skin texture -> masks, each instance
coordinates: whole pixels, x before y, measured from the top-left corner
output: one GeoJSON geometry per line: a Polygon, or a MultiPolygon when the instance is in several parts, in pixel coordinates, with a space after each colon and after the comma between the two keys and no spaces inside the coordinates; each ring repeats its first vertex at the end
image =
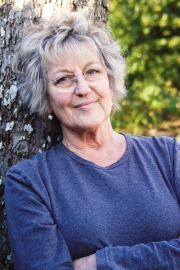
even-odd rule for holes
{"type": "Polygon", "coordinates": [[[73,262],[74,270],[95,270],[97,269],[96,262],[96,255],[94,254],[91,255],[77,260],[76,260],[73,262]]]}
{"type": "Polygon", "coordinates": [[[65,74],[72,73],[76,75],[79,74],[77,77],[77,83],[72,86],[69,92],[68,88],[68,92],[58,89],[58,86],[55,86],[51,83],[49,84],[48,97],[51,109],[55,114],[60,121],[63,130],[65,134],[69,132],[74,132],[79,133],[83,135],[93,131],[105,121],[109,116],[111,112],[112,102],[112,92],[109,86],[109,82],[106,70],[104,66],[101,62],[97,53],[92,47],[93,53],[87,53],[80,59],[74,55],[66,57],[61,65],[52,63],[49,67],[47,72],[47,76],[53,80],[57,80],[60,76],[64,76],[65,74]],[[87,82],[81,74],[88,70],[90,68],[100,68],[104,71],[101,76],[101,78],[96,81],[92,82],[87,82]]]}

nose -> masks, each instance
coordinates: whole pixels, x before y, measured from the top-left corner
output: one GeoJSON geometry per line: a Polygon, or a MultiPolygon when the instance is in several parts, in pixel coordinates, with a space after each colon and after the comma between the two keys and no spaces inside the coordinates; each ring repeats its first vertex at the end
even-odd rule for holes
{"type": "Polygon", "coordinates": [[[75,83],[76,81],[75,91],[74,91],[76,95],[87,95],[91,92],[91,88],[89,87],[88,83],[85,79],[83,75],[84,74],[77,74],[76,77],[75,83]]]}

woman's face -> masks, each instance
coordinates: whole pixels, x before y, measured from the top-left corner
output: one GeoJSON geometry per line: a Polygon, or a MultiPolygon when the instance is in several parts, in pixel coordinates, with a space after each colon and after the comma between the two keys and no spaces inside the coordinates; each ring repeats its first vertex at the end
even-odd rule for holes
{"type": "Polygon", "coordinates": [[[81,57],[73,54],[63,57],[63,61],[60,63],[50,63],[47,70],[48,84],[48,98],[50,106],[50,110],[54,113],[61,123],[62,130],[71,130],[79,132],[84,130],[86,131],[94,130],[104,123],[104,121],[108,119],[111,113],[112,103],[112,92],[110,88],[107,72],[95,48],[92,47],[82,53],[81,57]],[[82,74],[86,74],[86,80],[82,74]],[[73,75],[77,76],[75,81],[73,75]]]}

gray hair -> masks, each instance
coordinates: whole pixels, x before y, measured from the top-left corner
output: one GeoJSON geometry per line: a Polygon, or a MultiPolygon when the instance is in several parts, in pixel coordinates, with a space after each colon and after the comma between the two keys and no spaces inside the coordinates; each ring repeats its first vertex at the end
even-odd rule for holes
{"type": "Polygon", "coordinates": [[[23,102],[28,105],[32,113],[37,112],[41,115],[45,115],[48,113],[49,105],[47,95],[47,88],[46,71],[48,64],[57,60],[61,60],[64,53],[70,50],[81,55],[82,50],[86,50],[85,44],[89,44],[95,46],[101,59],[106,66],[110,84],[113,94],[113,110],[117,110],[120,101],[125,95],[126,91],[124,82],[125,72],[125,63],[119,44],[114,39],[110,29],[107,27],[95,22],[91,12],[86,9],[82,9],[76,12],[68,12],[62,11],[61,15],[56,18],[42,21],[38,24],[34,24],[27,28],[21,42],[17,47],[14,60],[13,69],[17,74],[19,79],[18,83],[20,94],[23,98],[23,102]]]}

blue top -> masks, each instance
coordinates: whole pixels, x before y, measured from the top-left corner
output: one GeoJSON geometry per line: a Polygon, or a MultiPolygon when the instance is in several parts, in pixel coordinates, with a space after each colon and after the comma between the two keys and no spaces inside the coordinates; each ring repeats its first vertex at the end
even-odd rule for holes
{"type": "Polygon", "coordinates": [[[138,137],[124,134],[127,142],[127,148],[123,157],[113,164],[104,168],[82,158],[70,151],[61,143],[46,152],[37,154],[30,159],[21,162],[11,168],[7,175],[5,198],[10,241],[14,263],[17,270],[73,270],[72,260],[96,253],[98,270],[118,270],[122,269],[131,270],[180,270],[180,264],[180,213],[180,145],[175,139],[164,137],[138,137]]]}

